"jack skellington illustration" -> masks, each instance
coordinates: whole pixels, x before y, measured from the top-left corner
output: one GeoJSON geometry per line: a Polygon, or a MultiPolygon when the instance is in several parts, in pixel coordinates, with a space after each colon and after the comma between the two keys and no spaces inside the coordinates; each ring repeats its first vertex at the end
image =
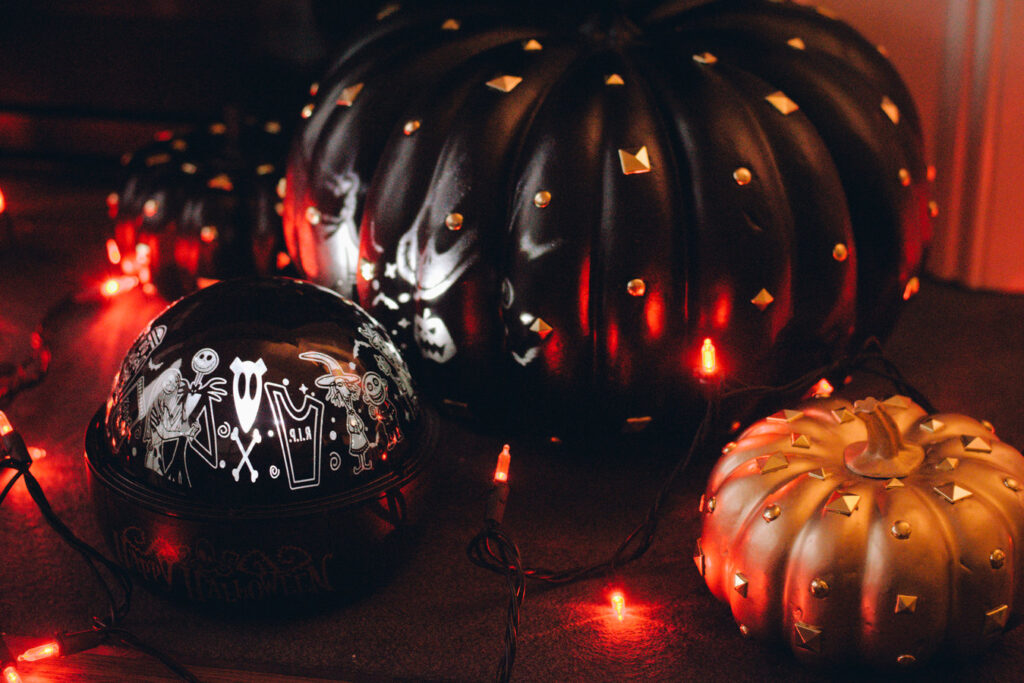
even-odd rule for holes
{"type": "Polygon", "coordinates": [[[397,411],[388,399],[387,386],[381,376],[374,372],[366,372],[363,377],[363,400],[368,406],[371,418],[375,421],[376,444],[380,445],[385,451],[391,450],[403,437],[398,422],[397,411]]]}

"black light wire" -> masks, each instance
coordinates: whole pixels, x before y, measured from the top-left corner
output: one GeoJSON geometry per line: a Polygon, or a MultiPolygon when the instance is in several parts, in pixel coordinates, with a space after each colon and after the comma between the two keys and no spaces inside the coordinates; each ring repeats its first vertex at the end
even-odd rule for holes
{"type": "Polygon", "coordinates": [[[494,679],[503,683],[510,680],[516,654],[520,617],[527,579],[553,585],[562,585],[615,572],[617,568],[641,558],[652,545],[663,511],[663,504],[678,478],[688,467],[697,451],[702,450],[711,434],[715,419],[727,401],[744,399],[762,402],[767,399],[784,400],[800,395],[819,378],[845,377],[856,370],[886,379],[901,393],[908,396],[929,414],[937,412],[930,400],[907,380],[896,364],[887,357],[878,338],[869,337],[857,352],[807,373],[788,383],[776,386],[731,384],[723,381],[714,386],[707,401],[704,414],[685,453],[675,464],[655,496],[642,521],[631,531],[608,559],[596,563],[559,570],[524,566],[519,548],[498,519],[487,519],[484,528],[471,539],[466,550],[469,560],[477,566],[505,577],[509,592],[503,650],[494,679]],[[881,368],[871,367],[876,362],[881,368]]]}

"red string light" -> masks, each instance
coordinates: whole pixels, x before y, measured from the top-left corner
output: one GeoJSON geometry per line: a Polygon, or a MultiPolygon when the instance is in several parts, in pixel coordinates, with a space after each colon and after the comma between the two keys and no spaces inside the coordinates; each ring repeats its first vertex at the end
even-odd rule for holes
{"type": "Polygon", "coordinates": [[[1,189],[0,191],[0,214],[4,213],[6,209],[6,199],[1,189]]]}
{"type": "Polygon", "coordinates": [[[0,437],[5,436],[13,431],[13,427],[10,422],[6,415],[3,411],[0,411],[0,437]]]}
{"type": "Polygon", "coordinates": [[[705,338],[700,351],[700,370],[705,375],[712,375],[716,373],[718,369],[717,360],[717,354],[715,346],[710,338],[705,338]]]}
{"type": "Polygon", "coordinates": [[[616,616],[620,622],[624,620],[625,602],[625,598],[623,592],[619,590],[615,590],[610,597],[612,607],[616,616]]]}
{"type": "Polygon", "coordinates": [[[18,660],[30,662],[55,657],[60,655],[60,644],[56,641],[52,641],[42,645],[31,648],[27,650],[22,654],[18,656],[18,660]]]}
{"type": "Polygon", "coordinates": [[[106,241],[106,248],[108,260],[111,264],[116,265],[121,262],[121,257],[120,250],[116,242],[112,237],[106,241]]]}
{"type": "Polygon", "coordinates": [[[497,464],[493,478],[495,482],[507,482],[511,455],[509,444],[504,444],[502,450],[499,454],[497,464]]]}
{"type": "Polygon", "coordinates": [[[22,680],[18,672],[15,667],[12,665],[4,668],[2,673],[4,683],[22,683],[22,680]]]}

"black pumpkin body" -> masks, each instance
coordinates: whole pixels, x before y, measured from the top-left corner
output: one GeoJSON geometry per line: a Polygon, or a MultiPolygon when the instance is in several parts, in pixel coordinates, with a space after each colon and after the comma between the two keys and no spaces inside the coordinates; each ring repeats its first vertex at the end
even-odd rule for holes
{"type": "Polygon", "coordinates": [[[749,382],[780,381],[825,362],[865,335],[886,333],[920,263],[929,230],[926,171],[917,114],[903,84],[884,56],[849,27],[809,8],[784,3],[730,1],[668,4],[618,17],[601,17],[574,31],[480,9],[390,16],[349,49],[320,84],[289,157],[284,232],[289,251],[305,276],[356,297],[405,348],[423,383],[434,395],[484,411],[516,412],[545,430],[574,425],[645,425],[699,399],[701,350],[708,338],[717,351],[717,373],[749,382]]]}
{"type": "Polygon", "coordinates": [[[212,281],[247,275],[270,275],[279,271],[278,254],[283,252],[279,199],[276,192],[287,152],[287,136],[277,121],[249,121],[238,123],[217,122],[177,137],[168,132],[159,134],[157,140],[124,159],[126,178],[121,190],[108,198],[122,270],[129,275],[138,275],[144,284],[150,280],[167,299],[174,299],[212,281]]]}

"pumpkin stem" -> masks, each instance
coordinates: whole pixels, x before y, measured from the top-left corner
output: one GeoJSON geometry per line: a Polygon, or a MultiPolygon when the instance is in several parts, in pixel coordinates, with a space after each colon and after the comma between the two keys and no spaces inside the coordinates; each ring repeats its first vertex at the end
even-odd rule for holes
{"type": "Polygon", "coordinates": [[[850,444],[845,450],[844,458],[847,469],[862,476],[883,479],[904,477],[916,470],[924,459],[924,450],[918,445],[904,442],[899,429],[882,402],[870,398],[855,404],[856,416],[865,423],[868,440],[850,444]]]}

